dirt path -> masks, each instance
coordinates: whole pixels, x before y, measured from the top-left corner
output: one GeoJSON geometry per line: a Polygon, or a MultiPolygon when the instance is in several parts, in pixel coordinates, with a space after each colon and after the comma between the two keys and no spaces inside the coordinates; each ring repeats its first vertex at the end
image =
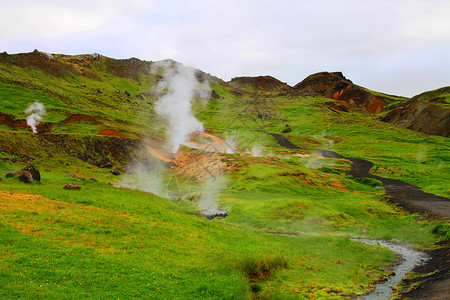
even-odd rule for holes
{"type": "Polygon", "coordinates": [[[359,178],[371,178],[381,181],[386,191],[386,194],[390,197],[390,201],[400,206],[411,213],[419,213],[433,217],[442,217],[450,219],[450,199],[425,192],[418,187],[399,180],[391,179],[369,174],[374,164],[371,162],[366,160],[346,157],[340,155],[332,151],[319,149],[314,149],[320,154],[325,157],[341,158],[346,159],[352,162],[352,166],[350,171],[346,174],[359,178]]]}
{"type": "MultiPolygon", "coordinates": [[[[391,179],[369,174],[374,164],[367,160],[345,157],[333,151],[321,149],[313,149],[325,158],[339,158],[346,159],[352,162],[352,166],[350,171],[346,174],[359,178],[371,178],[381,181],[386,191],[386,194],[390,197],[390,201],[397,204],[406,210],[412,213],[419,213],[431,216],[442,217],[450,219],[450,199],[425,192],[417,187],[399,180],[391,179]]],[[[290,149],[302,149],[291,142],[283,136],[278,134],[268,133],[273,136],[281,146],[290,149]]]]}
{"type": "MultiPolygon", "coordinates": [[[[387,195],[392,203],[400,206],[407,211],[413,213],[419,213],[428,217],[435,218],[445,218],[450,219],[450,199],[424,192],[419,188],[410,184],[398,180],[385,178],[370,174],[370,171],[374,164],[367,160],[345,157],[333,151],[320,149],[314,149],[322,156],[328,158],[339,158],[346,159],[352,162],[351,170],[346,174],[359,178],[371,178],[381,181],[384,187],[387,195]]],[[[431,258],[427,263],[422,266],[417,267],[412,271],[423,275],[409,282],[405,280],[405,284],[410,285],[418,281],[425,281],[412,291],[406,290],[401,295],[401,299],[450,299],[450,241],[445,241],[439,244],[440,249],[426,251],[431,258]],[[424,276],[432,272],[436,272],[430,276],[424,276]]],[[[302,149],[291,142],[282,135],[271,133],[267,133],[274,137],[281,146],[290,149],[302,149]]]]}

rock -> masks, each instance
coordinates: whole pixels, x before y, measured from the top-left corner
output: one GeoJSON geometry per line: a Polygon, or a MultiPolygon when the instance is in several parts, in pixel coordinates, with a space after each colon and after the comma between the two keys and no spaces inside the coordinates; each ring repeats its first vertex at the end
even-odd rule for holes
{"type": "Polygon", "coordinates": [[[34,167],[30,165],[20,171],[25,171],[29,172],[32,176],[32,179],[36,181],[40,181],[41,178],[39,170],[34,167]]]}
{"type": "Polygon", "coordinates": [[[363,233],[367,233],[368,231],[368,229],[366,228],[362,228],[360,232],[363,233]]]}
{"type": "Polygon", "coordinates": [[[6,175],[7,178],[14,177],[18,175],[18,173],[17,175],[18,171],[9,171],[6,175]]]}
{"type": "Polygon", "coordinates": [[[91,180],[90,181],[94,182],[98,182],[98,179],[94,177],[93,177],[89,179],[91,180]]]}
{"type": "Polygon", "coordinates": [[[19,176],[19,180],[25,183],[29,183],[33,182],[33,178],[31,173],[27,171],[17,171],[21,174],[19,176]]]}
{"type": "Polygon", "coordinates": [[[46,172],[52,172],[50,171],[52,170],[48,169],[43,170],[46,172]]]}
{"type": "Polygon", "coordinates": [[[288,133],[292,131],[292,129],[289,124],[286,124],[285,129],[281,132],[284,133],[288,133]]]}
{"type": "Polygon", "coordinates": [[[71,190],[81,190],[81,187],[75,184],[71,183],[72,184],[68,184],[63,187],[64,189],[71,190]]]}
{"type": "Polygon", "coordinates": [[[121,175],[121,171],[117,169],[115,169],[111,170],[111,172],[112,174],[118,176],[116,175],[121,175]]]}
{"type": "Polygon", "coordinates": [[[224,218],[228,216],[228,211],[223,209],[214,208],[210,208],[208,209],[202,210],[201,213],[209,220],[214,220],[212,219],[217,218],[219,219],[224,218]]]}
{"type": "Polygon", "coordinates": [[[211,96],[209,96],[213,99],[219,99],[221,98],[219,94],[214,90],[211,91],[211,96]]]}
{"type": "Polygon", "coordinates": [[[106,159],[102,159],[101,161],[97,162],[96,162],[93,164],[100,168],[111,168],[113,167],[113,163],[109,161],[106,159]]]}

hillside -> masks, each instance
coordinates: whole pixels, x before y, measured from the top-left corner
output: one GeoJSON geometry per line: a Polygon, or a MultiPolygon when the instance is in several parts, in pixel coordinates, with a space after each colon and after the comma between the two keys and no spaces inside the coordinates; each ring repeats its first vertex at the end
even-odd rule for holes
{"type": "Polygon", "coordinates": [[[437,135],[448,137],[450,136],[450,86],[422,93],[412,98],[387,114],[382,120],[394,125],[428,134],[437,135]]]}
{"type": "MultiPolygon", "coordinates": [[[[354,84],[340,73],[316,73],[292,87],[270,76],[238,77],[228,82],[172,60],[153,62],[135,58],[118,60],[97,54],[76,55],[46,54],[36,50],[30,54],[0,54],[0,171],[0,297],[5,299],[54,298],[247,299],[349,299],[368,293],[389,275],[399,255],[375,243],[387,240],[419,250],[439,247],[444,250],[432,257],[438,261],[448,253],[450,199],[448,138],[420,133],[378,120],[415,100],[371,91],[354,84]],[[362,244],[361,238],[371,240],[375,245],[362,244]]],[[[425,272],[415,272],[414,279],[431,278],[439,282],[449,273],[444,263],[425,272]]],[[[416,287],[415,282],[405,282],[398,295],[416,287]]],[[[434,102],[435,96],[423,99],[419,101],[434,102]]]]}
{"type": "Polygon", "coordinates": [[[230,84],[234,85],[241,88],[252,91],[257,92],[274,93],[278,93],[289,90],[291,87],[286,83],[284,83],[275,78],[271,76],[260,76],[256,77],[236,77],[231,79],[230,84]]]}

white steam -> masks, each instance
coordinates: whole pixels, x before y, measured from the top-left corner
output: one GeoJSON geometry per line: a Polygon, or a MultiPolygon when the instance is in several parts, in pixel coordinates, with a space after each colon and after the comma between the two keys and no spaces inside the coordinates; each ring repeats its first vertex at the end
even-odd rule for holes
{"type": "Polygon", "coordinates": [[[220,192],[226,187],[227,183],[227,179],[223,176],[213,177],[207,179],[202,190],[202,193],[198,203],[199,208],[202,209],[203,213],[209,215],[224,212],[218,208],[218,201],[220,192]]]}
{"type": "Polygon", "coordinates": [[[26,120],[27,120],[27,125],[31,127],[32,131],[37,134],[37,131],[36,126],[39,124],[43,117],[46,113],[46,111],[43,104],[39,102],[36,101],[28,107],[24,112],[25,114],[29,114],[26,120]]]}
{"type": "Polygon", "coordinates": [[[262,155],[262,150],[261,148],[257,146],[253,146],[251,150],[251,155],[254,157],[261,157],[262,155]]]}
{"type": "Polygon", "coordinates": [[[124,176],[121,181],[120,186],[132,189],[134,189],[154,194],[161,197],[168,197],[167,185],[164,183],[162,173],[162,168],[159,164],[155,163],[151,165],[146,165],[138,163],[128,167],[133,176],[124,176]]]}
{"type": "Polygon", "coordinates": [[[209,98],[209,94],[199,93],[195,94],[195,89],[198,84],[195,74],[195,70],[191,67],[187,67],[177,63],[171,65],[168,61],[156,63],[156,67],[162,67],[166,70],[163,79],[158,85],[159,93],[167,89],[167,93],[158,100],[155,104],[155,110],[157,114],[165,118],[168,122],[168,133],[169,137],[168,144],[173,153],[177,152],[181,144],[189,144],[189,135],[196,131],[203,131],[203,124],[194,117],[191,107],[191,102],[194,96],[205,97],[209,98]]]}

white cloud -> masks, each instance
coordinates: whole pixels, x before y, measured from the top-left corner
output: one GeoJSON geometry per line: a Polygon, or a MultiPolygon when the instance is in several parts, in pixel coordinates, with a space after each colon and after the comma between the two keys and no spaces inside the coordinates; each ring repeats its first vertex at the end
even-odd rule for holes
{"type": "Polygon", "coordinates": [[[94,30],[105,24],[114,14],[111,10],[105,9],[100,15],[98,12],[85,9],[87,8],[74,9],[46,4],[32,3],[23,3],[10,8],[12,10],[3,10],[0,14],[0,35],[7,38],[16,37],[20,38],[25,37],[40,37],[44,38],[55,37],[59,37],[85,31],[94,30]]]}
{"type": "Polygon", "coordinates": [[[398,10],[401,20],[401,34],[407,37],[412,38],[429,40],[430,39],[443,39],[450,40],[450,2],[448,1],[433,0],[429,1],[414,1],[401,2],[398,10]]]}

